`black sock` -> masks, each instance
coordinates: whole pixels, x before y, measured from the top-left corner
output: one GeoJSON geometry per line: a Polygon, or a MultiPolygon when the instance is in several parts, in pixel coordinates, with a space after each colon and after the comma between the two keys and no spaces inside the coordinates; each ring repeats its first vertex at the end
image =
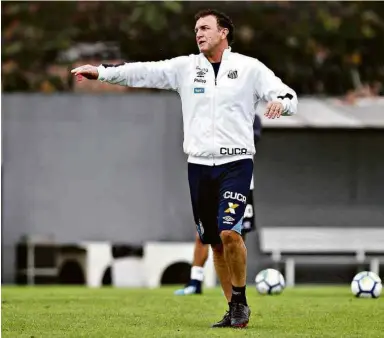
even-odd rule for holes
{"type": "Polygon", "coordinates": [[[201,288],[202,282],[198,280],[194,279],[191,279],[189,283],[189,285],[192,285],[198,288],[201,288]]]}
{"type": "Polygon", "coordinates": [[[246,294],[245,296],[246,286],[242,287],[238,287],[232,286],[232,294],[231,303],[241,303],[247,305],[246,294]]]}

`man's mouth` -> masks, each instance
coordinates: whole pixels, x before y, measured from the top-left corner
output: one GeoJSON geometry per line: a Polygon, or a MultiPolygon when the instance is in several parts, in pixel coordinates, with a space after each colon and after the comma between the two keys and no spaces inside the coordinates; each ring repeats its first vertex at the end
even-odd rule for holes
{"type": "Polygon", "coordinates": [[[199,41],[198,44],[200,46],[207,41],[199,41]]]}

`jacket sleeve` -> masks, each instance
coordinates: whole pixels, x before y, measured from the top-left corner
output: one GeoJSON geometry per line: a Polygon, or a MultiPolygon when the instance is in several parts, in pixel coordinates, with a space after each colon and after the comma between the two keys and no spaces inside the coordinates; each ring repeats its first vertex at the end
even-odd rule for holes
{"type": "Polygon", "coordinates": [[[298,100],[295,91],[282,82],[280,78],[276,76],[271,70],[258,60],[255,60],[255,65],[256,77],[254,85],[255,85],[255,91],[258,96],[259,97],[267,102],[272,101],[279,101],[283,104],[284,110],[282,115],[286,116],[296,114],[297,110],[298,100]]]}
{"type": "Polygon", "coordinates": [[[132,87],[143,88],[152,88],[161,89],[178,90],[181,82],[180,75],[180,71],[186,68],[185,66],[188,61],[188,56],[182,56],[171,59],[162,61],[150,62],[140,62],[126,63],[118,65],[111,65],[101,64],[98,68],[99,75],[98,80],[109,83],[132,87]]]}

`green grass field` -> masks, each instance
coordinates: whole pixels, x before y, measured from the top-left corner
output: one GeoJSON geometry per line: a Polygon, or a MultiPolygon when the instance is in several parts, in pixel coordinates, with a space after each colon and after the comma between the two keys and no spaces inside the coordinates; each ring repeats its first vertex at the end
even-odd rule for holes
{"type": "Polygon", "coordinates": [[[384,298],[374,299],[354,299],[346,287],[297,288],[285,290],[283,294],[278,296],[259,296],[253,287],[248,285],[248,301],[252,311],[250,323],[248,329],[211,329],[209,325],[221,318],[225,311],[226,305],[220,289],[205,290],[205,294],[201,296],[176,297],[172,294],[175,287],[152,290],[138,289],[121,289],[111,288],[91,289],[76,287],[2,287],[2,337],[24,337],[28,338],[53,337],[117,337],[224,337],[241,336],[272,338],[307,337],[363,338],[384,337],[384,298]]]}

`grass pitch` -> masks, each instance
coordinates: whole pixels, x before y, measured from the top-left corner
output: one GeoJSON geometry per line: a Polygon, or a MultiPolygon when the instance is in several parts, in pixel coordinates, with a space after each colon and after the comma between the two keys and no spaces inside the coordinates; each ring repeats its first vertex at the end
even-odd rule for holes
{"type": "Polygon", "coordinates": [[[208,290],[201,296],[174,296],[173,291],[177,287],[168,287],[154,290],[105,288],[97,289],[90,289],[83,287],[2,287],[2,337],[32,338],[77,337],[109,338],[138,337],[238,337],[287,338],[294,337],[375,338],[384,337],[384,298],[374,299],[355,299],[351,294],[348,287],[319,287],[287,289],[280,296],[259,296],[251,284],[247,289],[248,299],[252,312],[248,329],[211,329],[210,325],[222,317],[227,307],[223,296],[219,288],[208,290]]]}

